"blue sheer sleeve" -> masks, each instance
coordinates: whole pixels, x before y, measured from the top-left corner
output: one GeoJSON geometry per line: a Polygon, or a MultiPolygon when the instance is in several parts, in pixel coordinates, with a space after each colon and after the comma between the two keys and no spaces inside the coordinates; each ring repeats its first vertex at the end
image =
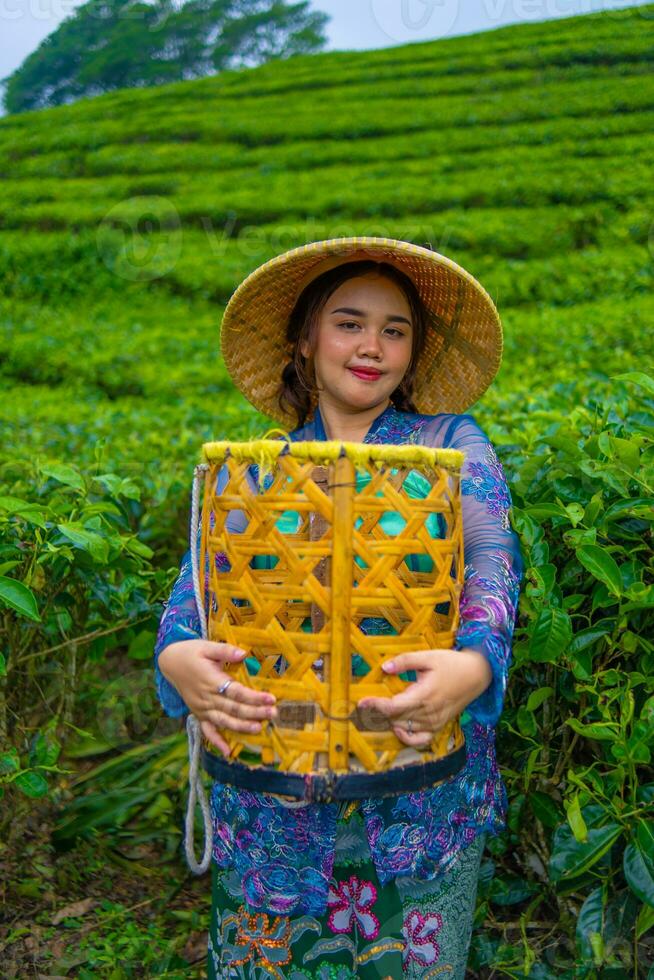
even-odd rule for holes
{"type": "Polygon", "coordinates": [[[490,441],[471,415],[439,415],[432,418],[422,431],[420,440],[423,444],[464,451],[465,459],[462,469],[462,506],[464,533],[464,585],[460,600],[460,621],[455,640],[455,649],[472,649],[482,653],[488,659],[493,679],[487,689],[466,707],[467,713],[480,724],[494,727],[501,716],[511,660],[511,645],[524,566],[518,534],[510,527],[509,516],[512,501],[502,466],[490,441]]]}
{"type": "MultiPolygon", "coordinates": [[[[195,598],[192,574],[191,553],[189,547],[182,558],[179,573],[160,620],[154,650],[154,666],[157,695],[166,714],[173,717],[180,717],[188,714],[189,710],[182,697],[172,683],[166,679],[159,667],[158,661],[161,651],[170,644],[184,640],[202,639],[201,626],[195,598]]],[[[228,516],[226,524],[230,531],[235,532],[243,529],[245,518],[242,511],[233,510],[228,516]]],[[[217,476],[217,492],[221,492],[227,481],[227,467],[222,467],[217,476]]],[[[217,567],[229,568],[227,557],[222,553],[218,553],[215,558],[217,567]]],[[[204,604],[206,609],[209,600],[208,591],[208,569],[205,564],[205,587],[204,604]]]]}
{"type": "Polygon", "coordinates": [[[163,675],[158,662],[161,651],[170,644],[184,640],[201,639],[201,628],[194,595],[191,564],[191,553],[189,548],[182,558],[179,574],[163,612],[159,625],[154,650],[154,666],[157,695],[166,714],[173,717],[180,717],[188,713],[189,709],[173,684],[163,675]]]}

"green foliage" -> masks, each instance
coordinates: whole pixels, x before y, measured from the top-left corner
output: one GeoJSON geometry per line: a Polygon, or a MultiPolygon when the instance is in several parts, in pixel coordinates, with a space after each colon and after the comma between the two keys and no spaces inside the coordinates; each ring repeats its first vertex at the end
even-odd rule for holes
{"type": "MultiPolygon", "coordinates": [[[[218,355],[220,315],[235,286],[258,264],[289,247],[332,236],[374,234],[428,243],[476,274],[499,306],[505,329],[504,361],[496,381],[471,411],[499,450],[510,485],[526,564],[506,706],[498,730],[498,756],[511,800],[507,832],[490,842],[482,869],[471,969],[479,975],[582,978],[647,977],[653,957],[654,645],[652,518],[654,514],[654,379],[651,373],[654,246],[651,190],[653,5],[439,41],[365,53],[337,52],[151,90],[124,90],[56,109],[0,119],[0,164],[4,206],[0,221],[0,377],[2,381],[0,472],[0,774],[13,836],[22,833],[29,810],[50,801],[60,808],[55,840],[60,850],[101,839],[117,863],[153,841],[163,860],[179,860],[187,750],[177,722],[163,717],[154,692],[150,659],[157,622],[186,542],[191,474],[203,440],[261,435],[270,425],[235,392],[218,355]]],[[[79,969],[109,976],[110,946],[94,936],[80,953],[79,969]]],[[[125,930],[125,946],[156,976],[157,943],[144,950],[138,934],[125,930]]]]}
{"type": "Polygon", "coordinates": [[[58,106],[82,97],[129,87],[155,86],[209,75],[228,68],[256,65],[271,60],[319,50],[325,43],[323,28],[329,18],[323,13],[308,11],[308,1],[289,6],[284,0],[214,0],[208,4],[192,0],[178,7],[168,0],[146,3],[136,0],[90,0],[74,12],[8,77],[4,100],[7,111],[16,113],[30,109],[58,106]]]}
{"type": "MultiPolygon", "coordinates": [[[[80,690],[80,674],[87,680],[83,657],[99,666],[113,645],[137,637],[147,623],[154,629],[156,602],[167,575],[152,568],[152,551],[135,533],[142,510],[139,489],[133,481],[103,471],[97,452],[94,471],[84,473],[73,465],[50,459],[15,459],[5,464],[3,476],[12,480],[0,502],[0,612],[4,653],[0,695],[0,731],[11,740],[0,757],[0,788],[14,797],[43,797],[53,785],[51,777],[71,771],[58,765],[62,742],[73,723],[74,704],[85,697],[80,690]]],[[[5,821],[15,816],[6,810],[5,821]]]]}
{"type": "MultiPolygon", "coordinates": [[[[508,840],[492,844],[492,850],[544,891],[519,916],[524,935],[543,901],[556,903],[561,936],[571,907],[578,911],[575,941],[565,942],[545,961],[553,976],[572,975],[576,952],[585,958],[583,970],[578,962],[574,976],[594,977],[609,967],[639,976],[632,937],[648,933],[654,921],[654,883],[652,858],[654,781],[654,605],[652,524],[654,520],[654,379],[638,371],[613,379],[610,394],[588,393],[585,403],[510,419],[502,459],[513,479],[514,525],[520,534],[527,564],[508,700],[498,731],[501,756],[512,761],[507,774],[512,810],[508,840]]],[[[480,944],[477,949],[478,964],[493,962],[518,971],[525,949],[480,944]]],[[[506,879],[487,873],[483,893],[491,908],[506,891],[506,879]]]]}

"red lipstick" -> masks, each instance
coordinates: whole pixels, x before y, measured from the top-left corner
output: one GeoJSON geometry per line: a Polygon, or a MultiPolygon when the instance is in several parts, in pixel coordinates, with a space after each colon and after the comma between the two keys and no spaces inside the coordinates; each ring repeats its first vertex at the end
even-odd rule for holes
{"type": "Polygon", "coordinates": [[[382,372],[373,369],[353,368],[348,368],[354,375],[362,379],[371,381],[376,380],[381,376],[382,372]]]}

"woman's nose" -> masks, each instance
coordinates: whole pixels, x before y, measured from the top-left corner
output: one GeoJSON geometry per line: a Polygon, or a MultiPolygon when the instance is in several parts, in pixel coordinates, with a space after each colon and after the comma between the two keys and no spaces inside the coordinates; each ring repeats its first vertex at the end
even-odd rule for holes
{"type": "Polygon", "coordinates": [[[366,355],[369,356],[379,356],[381,349],[380,342],[376,332],[369,332],[361,335],[358,352],[360,356],[366,355]]]}

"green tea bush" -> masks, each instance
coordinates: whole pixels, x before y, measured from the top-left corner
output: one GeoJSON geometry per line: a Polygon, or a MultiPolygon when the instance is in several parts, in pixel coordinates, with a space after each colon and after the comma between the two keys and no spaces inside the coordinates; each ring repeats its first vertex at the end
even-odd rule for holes
{"type": "MultiPolygon", "coordinates": [[[[608,247],[570,251],[546,258],[506,259],[499,260],[491,254],[481,254],[476,250],[445,248],[447,254],[485,283],[485,288],[509,310],[546,304],[553,308],[604,300],[615,306],[615,297],[623,291],[626,303],[639,295],[650,296],[654,280],[654,268],[649,251],[645,245],[627,241],[618,252],[608,247]]],[[[227,268],[247,268],[253,264],[253,259],[239,254],[239,243],[226,243],[219,266],[206,244],[207,235],[186,234],[186,251],[170,270],[163,285],[190,297],[199,291],[217,303],[226,303],[230,295],[226,275],[227,268]]],[[[457,236],[455,219],[450,223],[448,215],[440,215],[440,223],[431,224],[408,218],[399,224],[410,230],[412,226],[422,234],[432,232],[437,245],[439,234],[446,241],[457,236]]],[[[381,224],[390,228],[390,219],[343,221],[342,229],[373,228],[381,224]]],[[[569,235],[585,235],[583,218],[569,235]]],[[[270,235],[274,242],[279,225],[270,225],[270,235]]],[[[328,224],[317,219],[313,227],[316,232],[328,224]]],[[[486,234],[490,237],[495,226],[491,217],[486,234]]],[[[592,236],[598,222],[591,222],[588,234],[592,236]]],[[[288,227],[293,231],[301,227],[291,220],[288,227]]],[[[266,243],[266,234],[263,230],[257,241],[266,243]]],[[[496,236],[506,239],[504,229],[496,236]]],[[[223,248],[217,235],[216,248],[223,248]]],[[[248,236],[244,235],[242,241],[247,244],[248,236]]],[[[461,234],[465,236],[465,223],[461,234]]]]}
{"type": "Polygon", "coordinates": [[[511,803],[508,833],[488,846],[491,854],[483,869],[479,921],[488,916],[497,923],[499,937],[479,936],[475,956],[477,966],[492,965],[512,976],[583,977],[642,975],[651,961],[654,920],[654,550],[654,378],[633,371],[573,406],[579,384],[555,392],[567,409],[537,408],[512,422],[504,433],[503,460],[511,476],[515,526],[521,537],[527,565],[515,642],[508,700],[498,731],[498,746],[511,803]],[[510,931],[501,922],[516,908],[510,931]]]}
{"type": "Polygon", "coordinates": [[[588,118],[556,118],[515,124],[509,128],[489,122],[482,131],[458,126],[450,127],[428,122],[419,139],[402,133],[345,143],[340,139],[306,140],[300,132],[294,140],[273,145],[245,147],[233,142],[213,140],[209,143],[156,142],[148,137],[146,154],[141,143],[108,142],[97,149],[74,148],[62,153],[43,152],[22,157],[14,144],[0,142],[0,174],[8,180],[25,177],[90,177],[125,173],[140,174],[194,171],[219,172],[229,169],[251,174],[254,166],[264,167],[263,175],[273,168],[300,170],[310,166],[377,162],[381,160],[406,160],[429,157],[436,172],[448,167],[462,169],[478,166],[485,161],[493,163],[495,152],[513,163],[512,151],[524,149],[526,163],[534,147],[539,147],[539,154],[583,156],[592,155],[611,156],[616,152],[625,157],[634,150],[640,154],[651,130],[654,114],[647,110],[622,114],[593,112],[588,118]]]}
{"type": "Polygon", "coordinates": [[[480,178],[481,171],[460,172],[456,184],[446,172],[427,181],[429,167],[422,160],[416,174],[408,163],[402,198],[398,199],[396,181],[388,166],[367,173],[367,168],[326,168],[325,172],[293,176],[297,192],[293,193],[285,174],[273,171],[260,176],[269,186],[270,198],[262,199],[260,188],[250,182],[228,192],[227,183],[234,183],[234,174],[226,174],[223,187],[215,175],[177,175],[169,184],[167,198],[135,182],[114,203],[106,199],[79,201],[83,187],[70,187],[71,198],[26,206],[9,202],[1,221],[6,232],[20,228],[49,232],[70,227],[80,233],[101,225],[121,233],[126,228],[133,232],[141,221],[178,227],[181,220],[185,227],[230,229],[235,214],[241,227],[290,220],[298,224],[309,208],[316,220],[336,222],[352,219],[385,219],[397,221],[406,215],[442,212],[452,208],[479,209],[498,207],[529,209],[560,206],[575,207],[593,204],[600,207],[633,208],[642,205],[642,190],[652,173],[649,164],[630,161],[621,170],[619,158],[612,174],[589,173],[586,160],[570,161],[565,175],[557,168],[540,167],[540,173],[511,178],[501,172],[480,178]],[[377,199],[369,197],[376,187],[377,199]]]}
{"type": "Polygon", "coordinates": [[[3,493],[0,497],[0,613],[2,624],[2,653],[0,657],[0,733],[3,739],[0,760],[0,792],[7,795],[0,820],[4,835],[19,839],[25,813],[24,798],[40,798],[52,788],[51,776],[68,771],[58,766],[62,742],[80,721],[79,702],[84,700],[90,669],[102,663],[107,650],[116,646],[116,641],[138,645],[141,634],[152,640],[153,604],[159,597],[166,576],[152,568],[152,550],[137,537],[140,491],[134,482],[96,466],[94,473],[84,474],[70,463],[26,457],[5,462],[2,468],[3,493]]]}
{"type": "MultiPolygon", "coordinates": [[[[66,117],[61,108],[49,110],[53,117],[20,139],[22,154],[72,150],[91,150],[110,143],[180,141],[235,141],[246,146],[272,145],[291,141],[297,136],[306,139],[353,139],[405,133],[419,133],[432,127],[436,118],[442,128],[535,122],[553,117],[585,117],[590,103],[596,114],[641,112],[653,109],[651,95],[642,75],[619,76],[619,90],[614,79],[608,74],[601,84],[595,79],[562,81],[515,90],[510,98],[494,93],[482,94],[471,104],[469,93],[444,98],[438,95],[422,99],[382,99],[375,104],[366,100],[350,102],[347,88],[333,98],[328,116],[316,113],[310,101],[295,103],[282,96],[264,111],[259,97],[249,113],[235,100],[222,102],[219,112],[212,112],[202,105],[182,105],[165,114],[151,97],[135,102],[132,111],[118,119],[109,112],[85,121],[78,115],[74,126],[61,125],[66,117]]],[[[0,143],[4,142],[3,128],[0,124],[0,143]]]]}

